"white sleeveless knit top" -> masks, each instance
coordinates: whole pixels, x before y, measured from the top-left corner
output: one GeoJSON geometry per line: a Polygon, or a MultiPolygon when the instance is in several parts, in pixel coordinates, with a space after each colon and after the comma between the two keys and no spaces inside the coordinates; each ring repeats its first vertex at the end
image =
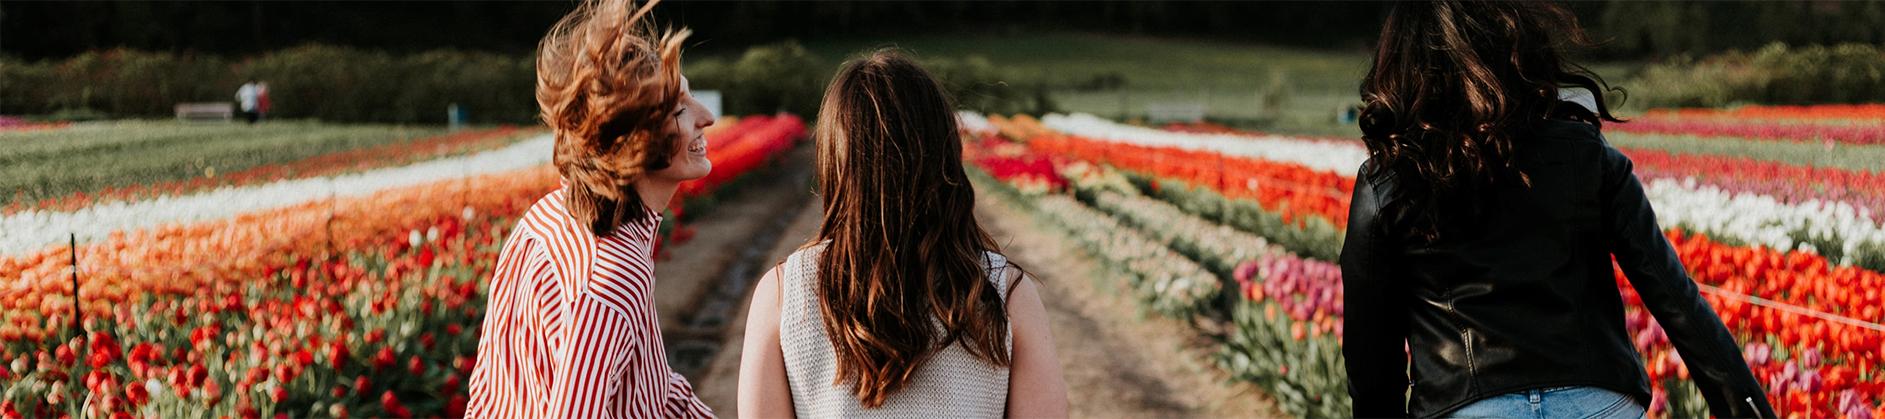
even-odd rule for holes
{"type": "MultiPolygon", "coordinates": [[[[1004,416],[1009,385],[1009,369],[988,364],[973,356],[958,343],[941,350],[920,366],[910,382],[878,408],[864,408],[847,386],[835,384],[836,370],[835,352],[824,328],[819,299],[816,292],[817,256],[825,246],[820,245],[800,250],[789,256],[782,268],[781,285],[780,340],[796,415],[801,418],[996,418],[1004,416]]],[[[1004,301],[1007,294],[1002,268],[1008,263],[1003,256],[991,252],[986,255],[990,281],[1004,301]]],[[[1012,352],[1012,330],[1011,326],[1006,348],[1012,352]]]]}

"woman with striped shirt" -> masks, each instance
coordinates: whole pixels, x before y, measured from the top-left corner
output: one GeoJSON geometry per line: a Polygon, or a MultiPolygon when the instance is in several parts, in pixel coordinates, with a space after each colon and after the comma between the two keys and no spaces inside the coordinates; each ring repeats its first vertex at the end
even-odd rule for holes
{"type": "Polygon", "coordinates": [[[703,131],[715,117],[690,95],[679,68],[679,48],[688,32],[655,34],[643,18],[654,3],[638,8],[626,1],[587,2],[557,24],[539,46],[537,98],[545,121],[556,133],[553,163],[563,178],[562,187],[542,198],[522,217],[504,245],[492,279],[475,369],[470,378],[467,417],[608,417],[619,418],[712,417],[711,411],[695,396],[688,382],[668,366],[653,301],[652,245],[665,207],[682,181],[702,177],[710,171],[703,131]]]}

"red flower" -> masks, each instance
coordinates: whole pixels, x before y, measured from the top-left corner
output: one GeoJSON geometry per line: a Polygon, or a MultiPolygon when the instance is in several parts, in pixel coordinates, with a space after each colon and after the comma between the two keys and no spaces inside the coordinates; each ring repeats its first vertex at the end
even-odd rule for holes
{"type": "Polygon", "coordinates": [[[366,396],[367,392],[371,385],[371,382],[367,376],[363,375],[358,375],[354,383],[354,389],[356,396],[366,396]]]}
{"type": "Polygon", "coordinates": [[[391,389],[383,392],[380,400],[383,408],[392,416],[402,418],[407,418],[412,416],[409,410],[404,406],[400,402],[391,389]]]}
{"type": "Polygon", "coordinates": [[[76,354],[69,345],[59,345],[55,351],[57,362],[62,366],[71,366],[75,364],[76,360],[76,354]]]}
{"type": "Polygon", "coordinates": [[[421,359],[416,355],[409,357],[407,368],[409,372],[416,376],[420,376],[424,374],[425,370],[425,365],[421,359]]]}
{"type": "Polygon", "coordinates": [[[294,355],[295,362],[300,366],[304,368],[310,366],[314,363],[314,356],[311,352],[304,348],[296,351],[294,355]]]}
{"type": "Polygon", "coordinates": [[[450,418],[459,418],[464,416],[468,402],[467,396],[460,394],[454,394],[445,407],[445,417],[450,418]]]}
{"type": "Polygon", "coordinates": [[[390,347],[384,347],[373,357],[373,369],[377,372],[394,365],[397,361],[395,355],[390,347]]]}
{"type": "Polygon", "coordinates": [[[347,346],[342,343],[337,341],[330,344],[328,355],[329,366],[337,369],[345,365],[345,363],[350,357],[350,352],[347,346]]]}

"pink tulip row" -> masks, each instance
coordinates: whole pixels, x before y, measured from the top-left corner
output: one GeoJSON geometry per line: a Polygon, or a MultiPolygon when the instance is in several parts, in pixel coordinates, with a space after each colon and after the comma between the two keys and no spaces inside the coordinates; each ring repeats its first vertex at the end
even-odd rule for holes
{"type": "Polygon", "coordinates": [[[1606,124],[1605,129],[1609,131],[1640,134],[1685,135],[1708,137],[1728,137],[1799,142],[1818,142],[1854,145],[1876,145],[1885,144],[1885,124],[1854,124],[1848,125],[1775,122],[1768,121],[1750,122],[1704,119],[1687,119],[1644,117],[1626,123],[1606,124]]]}

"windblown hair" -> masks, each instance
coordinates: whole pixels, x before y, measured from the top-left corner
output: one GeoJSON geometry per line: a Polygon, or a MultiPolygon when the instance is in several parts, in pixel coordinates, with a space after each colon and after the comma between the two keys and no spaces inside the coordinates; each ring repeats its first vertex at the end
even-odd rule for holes
{"type": "Polygon", "coordinates": [[[1430,242],[1439,239],[1442,230],[1483,211],[1482,193],[1496,186],[1530,186],[1530,179],[1513,165],[1515,137],[1542,120],[1553,118],[1577,120],[1601,127],[1603,121],[1623,122],[1611,115],[1603,97],[1607,86],[1593,72],[1564,58],[1570,49],[1592,46],[1573,14],[1556,4],[1542,1],[1436,0],[1396,4],[1382,28],[1373,65],[1359,89],[1365,106],[1359,122],[1371,163],[1368,170],[1393,172],[1399,179],[1398,196],[1388,196],[1383,217],[1406,229],[1393,235],[1430,242]],[[1559,100],[1559,90],[1570,87],[1585,88],[1596,98],[1596,113],[1559,100]]]}
{"type": "Polygon", "coordinates": [[[658,35],[645,16],[659,0],[638,8],[630,0],[588,0],[556,24],[539,44],[536,97],[544,121],[555,133],[553,164],[568,184],[564,202],[572,216],[598,236],[609,235],[620,225],[642,219],[644,205],[629,185],[648,172],[665,169],[679,139],[670,124],[681,98],[680,47],[689,31],[664,31],[658,35]]]}
{"type": "Polygon", "coordinates": [[[985,253],[998,247],[973,217],[974,193],[962,163],[962,146],[951,100],[935,77],[896,50],[884,49],[844,64],[828,86],[815,128],[817,188],[824,207],[823,224],[814,243],[830,241],[817,260],[817,288],[825,330],[837,355],[835,385],[848,385],[865,407],[878,407],[912,380],[919,367],[940,350],[958,342],[974,357],[996,366],[1009,367],[1007,318],[1003,299],[990,281],[985,253]]]}

